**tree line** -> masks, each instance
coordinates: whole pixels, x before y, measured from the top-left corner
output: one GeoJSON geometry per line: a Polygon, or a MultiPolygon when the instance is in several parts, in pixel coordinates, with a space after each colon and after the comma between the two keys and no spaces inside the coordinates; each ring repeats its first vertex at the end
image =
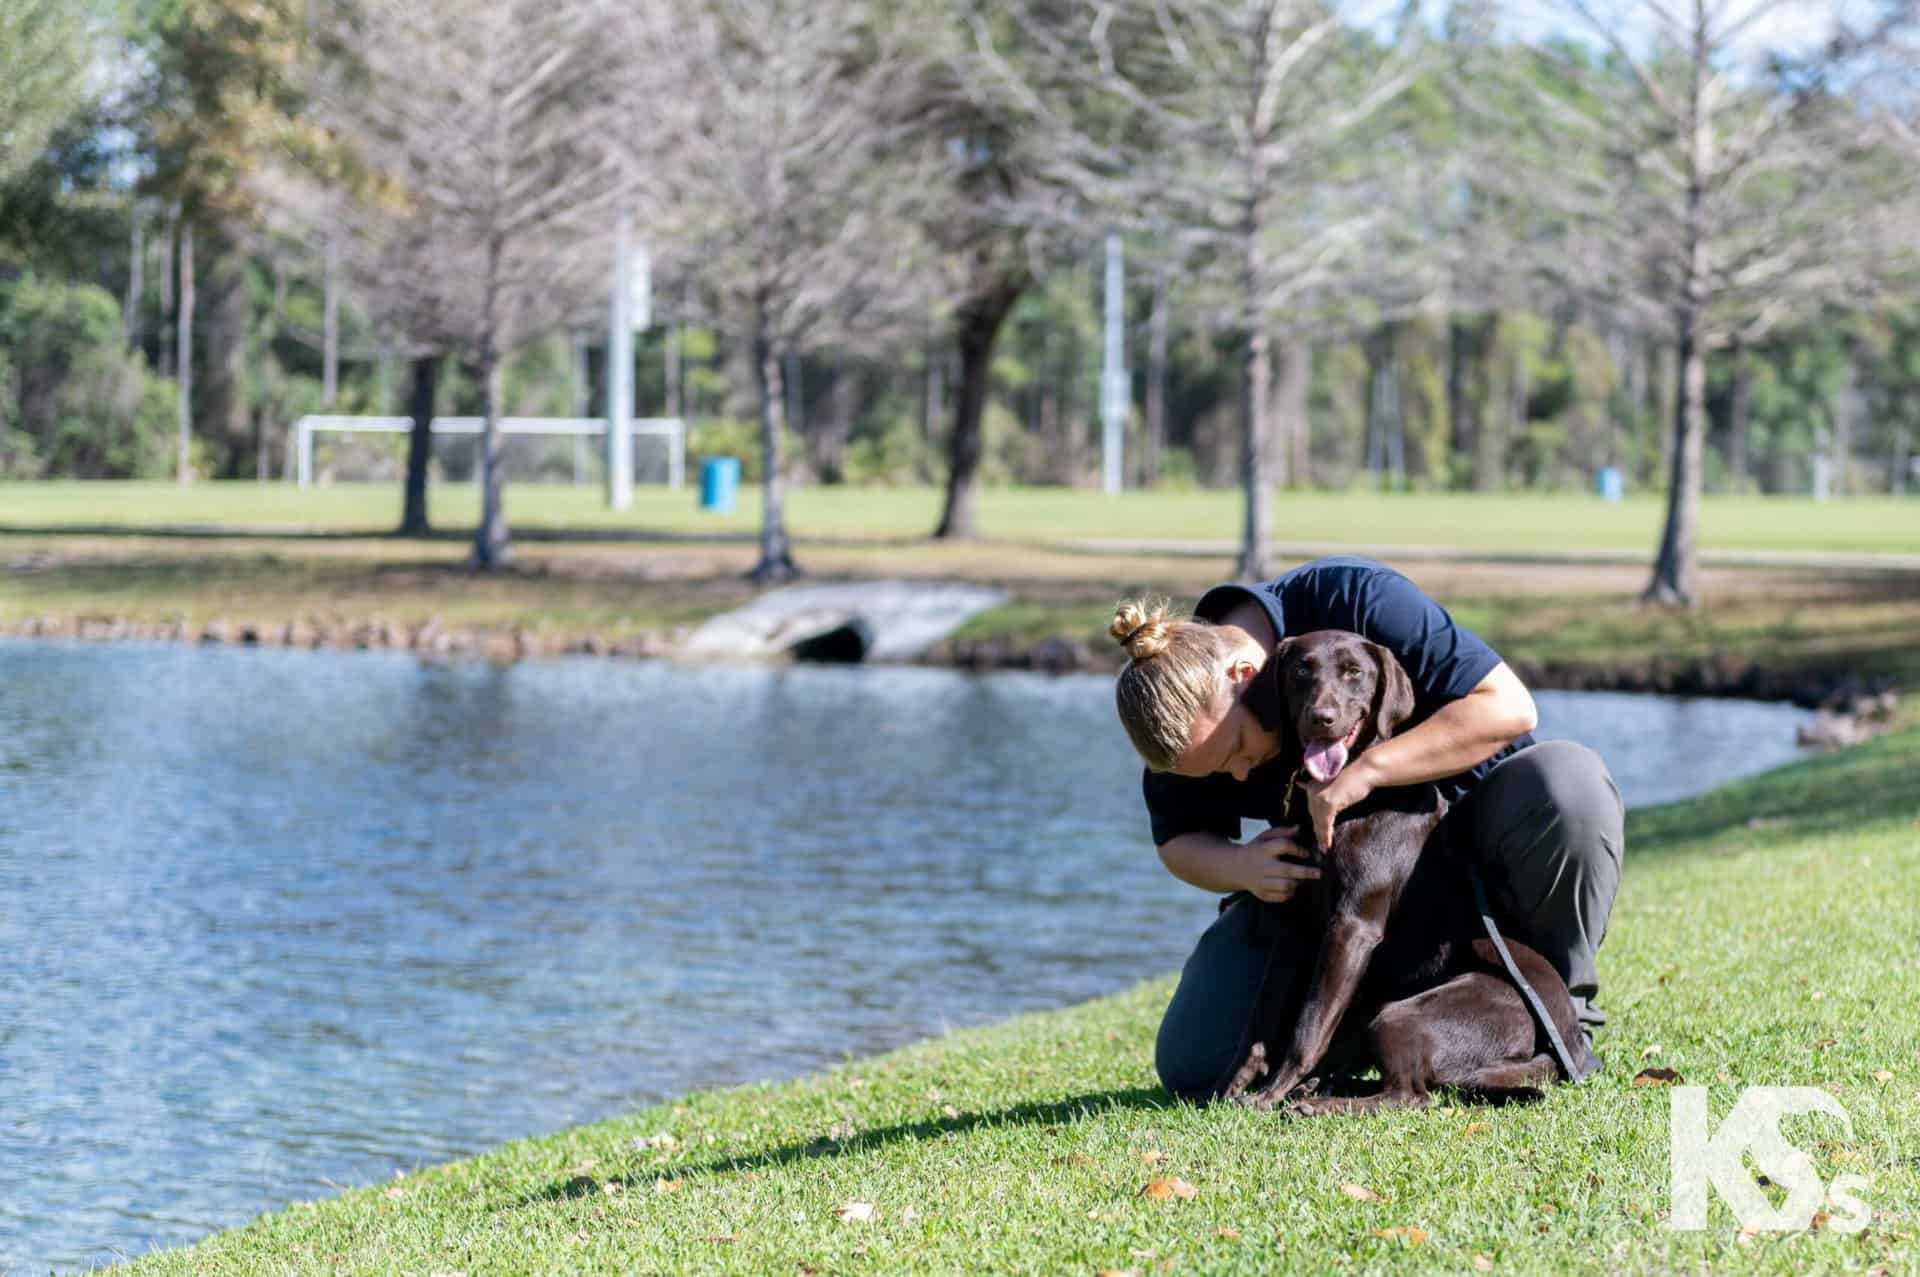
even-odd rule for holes
{"type": "Polygon", "coordinates": [[[454,408],[484,417],[476,565],[509,557],[500,417],[597,403],[616,227],[650,250],[658,324],[641,338],[632,377],[643,405],[694,421],[694,451],[742,454],[765,492],[760,579],[797,572],[782,515],[785,482],[934,482],[947,493],[935,536],[977,536],[982,482],[1092,483],[1097,475],[1100,243],[1118,235],[1127,255],[1128,483],[1237,484],[1245,509],[1239,572],[1257,577],[1286,486],[1358,483],[1480,490],[1588,486],[1607,467],[1669,502],[1648,597],[1694,601],[1704,490],[1904,492],[1920,398],[1920,310],[1913,305],[1916,128],[1911,12],[1896,2],[1782,46],[1771,0],[1562,0],[1548,34],[1520,38],[1495,0],[1456,0],[1444,13],[1362,0],[316,0],[13,0],[0,30],[0,476],[284,475],[292,420],[318,408],[409,414],[403,531],[428,530],[429,420],[454,408]]]}

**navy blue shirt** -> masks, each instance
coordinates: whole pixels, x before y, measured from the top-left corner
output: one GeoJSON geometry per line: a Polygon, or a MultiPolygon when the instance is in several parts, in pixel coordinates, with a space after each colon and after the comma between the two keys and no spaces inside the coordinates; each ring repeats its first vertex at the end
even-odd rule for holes
{"type": "MultiPolygon", "coordinates": [[[[1268,582],[1251,586],[1223,585],[1209,590],[1193,609],[1197,618],[1216,622],[1249,598],[1262,605],[1279,638],[1330,628],[1355,632],[1393,652],[1407,672],[1415,694],[1415,708],[1403,731],[1424,721],[1443,705],[1469,694],[1502,660],[1487,643],[1463,627],[1405,577],[1380,563],[1366,558],[1343,556],[1314,560],[1268,582]]],[[[1277,758],[1254,769],[1242,783],[1225,773],[1193,778],[1146,770],[1143,786],[1156,846],[1185,833],[1207,832],[1231,839],[1239,839],[1243,817],[1281,824],[1285,818],[1282,805],[1290,774],[1289,759],[1277,758]]],[[[1527,734],[1472,770],[1436,782],[1450,803],[1458,801],[1495,763],[1534,740],[1527,734]]]]}

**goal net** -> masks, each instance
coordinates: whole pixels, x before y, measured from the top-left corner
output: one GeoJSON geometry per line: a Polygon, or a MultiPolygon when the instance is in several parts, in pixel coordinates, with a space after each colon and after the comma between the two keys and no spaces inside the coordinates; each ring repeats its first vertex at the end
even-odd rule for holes
{"type": "MultiPolygon", "coordinates": [[[[410,417],[306,416],[294,424],[295,476],[300,487],[339,482],[399,481],[405,474],[410,417]]],[[[503,479],[515,483],[602,484],[606,474],[606,421],[602,418],[505,418],[500,420],[503,479]]],[[[685,465],[685,423],[679,418],[636,419],[631,426],[634,483],[683,487],[685,465]]],[[[431,422],[430,481],[476,481],[480,478],[483,419],[474,417],[437,417],[431,422]]]]}

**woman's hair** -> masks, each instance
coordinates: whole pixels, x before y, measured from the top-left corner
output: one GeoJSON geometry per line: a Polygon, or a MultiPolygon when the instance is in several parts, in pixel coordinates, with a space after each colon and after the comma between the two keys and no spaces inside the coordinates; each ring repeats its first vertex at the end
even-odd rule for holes
{"type": "Polygon", "coordinates": [[[1109,632],[1131,658],[1116,679],[1116,701],[1119,717],[1136,749],[1151,771],[1169,771],[1190,743],[1194,721],[1202,709],[1211,705],[1225,682],[1225,667],[1233,645],[1221,628],[1189,617],[1172,617],[1166,600],[1136,599],[1119,603],[1109,632]]]}

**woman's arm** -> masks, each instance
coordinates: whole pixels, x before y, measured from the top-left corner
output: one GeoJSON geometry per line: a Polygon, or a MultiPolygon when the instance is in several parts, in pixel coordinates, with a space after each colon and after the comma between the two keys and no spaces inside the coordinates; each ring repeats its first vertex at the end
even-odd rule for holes
{"type": "Polygon", "coordinates": [[[1441,706],[1428,719],[1403,733],[1370,746],[1327,785],[1308,782],[1309,808],[1319,846],[1329,847],[1333,824],[1339,813],[1365,799],[1375,789],[1411,785],[1455,775],[1480,764],[1538,725],[1533,698],[1512,670],[1502,661],[1465,696],[1441,706]]]}
{"type": "Polygon", "coordinates": [[[1209,891],[1224,893],[1245,890],[1262,900],[1276,903],[1287,900],[1306,882],[1320,878],[1320,868],[1304,861],[1304,854],[1294,841],[1296,830],[1276,826],[1241,844],[1216,834],[1198,832],[1179,835],[1158,846],[1159,853],[1168,870],[1183,881],[1209,891]]]}

